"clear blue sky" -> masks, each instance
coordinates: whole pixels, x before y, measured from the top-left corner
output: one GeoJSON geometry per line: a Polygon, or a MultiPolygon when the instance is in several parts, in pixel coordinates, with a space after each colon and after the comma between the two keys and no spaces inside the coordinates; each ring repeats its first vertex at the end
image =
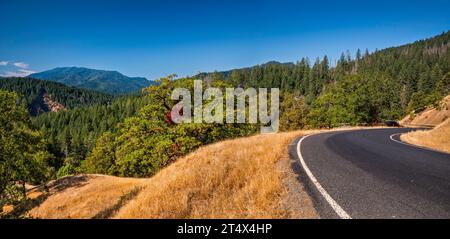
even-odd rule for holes
{"type": "Polygon", "coordinates": [[[133,0],[119,1],[68,1],[46,1],[0,0],[0,75],[23,74],[34,71],[41,71],[60,66],[82,66],[100,69],[117,70],[129,76],[143,76],[152,79],[175,73],[181,76],[192,75],[202,71],[224,70],[258,64],[273,60],[284,62],[298,60],[302,57],[309,57],[311,61],[326,54],[333,60],[339,57],[340,53],[348,49],[354,54],[357,48],[373,50],[406,43],[438,34],[450,29],[450,1],[443,0],[437,1],[363,1],[267,1],[175,1],[171,0],[153,1],[137,1],[133,0]]]}

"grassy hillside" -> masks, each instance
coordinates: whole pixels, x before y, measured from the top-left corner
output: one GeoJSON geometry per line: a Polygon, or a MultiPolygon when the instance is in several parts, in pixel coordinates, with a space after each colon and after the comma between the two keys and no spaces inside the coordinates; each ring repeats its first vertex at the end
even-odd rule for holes
{"type": "Polygon", "coordinates": [[[108,212],[119,205],[121,199],[134,190],[140,188],[148,179],[119,178],[111,176],[101,175],[80,175],[76,176],[70,176],[47,183],[48,193],[41,187],[34,188],[29,191],[29,197],[34,199],[37,206],[29,212],[29,216],[36,218],[100,218],[107,217],[108,212]]]}
{"type": "MultiPolygon", "coordinates": [[[[43,169],[38,178],[34,178],[35,167],[27,162],[28,156],[15,147],[13,156],[3,157],[12,169],[17,158],[23,159],[21,185],[16,185],[14,173],[1,186],[4,193],[8,188],[22,189],[25,182],[42,182],[68,175],[85,173],[110,175],[126,177],[152,177],[139,193],[132,191],[119,193],[120,207],[114,217],[168,217],[218,217],[225,211],[231,211],[230,217],[265,217],[270,214],[279,217],[287,217],[282,208],[261,198],[267,197],[272,202],[279,202],[282,192],[273,159],[279,157],[277,146],[286,148],[287,138],[275,138],[280,135],[265,136],[256,140],[264,143],[237,141],[226,141],[222,143],[228,147],[218,147],[216,143],[223,140],[256,134],[259,124],[188,123],[175,125],[168,114],[177,102],[170,97],[175,88],[185,88],[193,91],[195,78],[183,78],[174,80],[172,75],[157,81],[158,85],[147,87],[140,96],[123,97],[110,104],[96,105],[33,117],[33,128],[22,110],[17,107],[15,95],[0,92],[7,101],[0,119],[10,123],[17,114],[30,131],[30,142],[21,142],[28,146],[33,146],[32,140],[38,141],[42,153],[35,155],[35,160],[43,169]],[[184,157],[200,147],[209,148],[195,160],[191,156],[184,157]],[[250,206],[251,210],[242,212],[244,204],[250,206]],[[245,172],[252,172],[252,177],[248,178],[245,172]],[[258,198],[247,198],[254,193],[258,198]],[[214,161],[215,157],[226,160],[214,161]],[[222,183],[230,183],[225,188],[222,183]],[[264,170],[262,175],[258,168],[264,170]],[[232,199],[226,198],[234,194],[232,199]],[[203,204],[209,207],[201,208],[203,204]]],[[[450,91],[449,54],[448,48],[450,32],[433,38],[372,53],[359,54],[354,58],[344,54],[335,67],[330,67],[327,58],[319,59],[311,67],[305,58],[296,64],[271,63],[226,73],[215,73],[204,76],[203,86],[215,87],[223,89],[235,86],[278,87],[282,89],[280,108],[280,130],[292,130],[310,128],[330,128],[345,125],[373,125],[388,119],[399,119],[407,114],[421,111],[428,105],[434,104],[450,91]]],[[[19,141],[13,133],[21,132],[17,125],[5,128],[4,139],[13,142],[19,141]]],[[[47,206],[58,205],[57,201],[47,206]]],[[[70,201],[78,197],[71,195],[70,201]]]]}
{"type": "MultiPolygon", "coordinates": [[[[287,147],[291,140],[304,132],[293,132],[268,135],[258,135],[250,137],[225,141],[202,147],[157,173],[154,177],[145,179],[134,179],[95,175],[86,175],[66,177],[48,184],[50,192],[42,196],[39,204],[29,212],[29,216],[43,218],[171,218],[317,218],[310,199],[304,191],[290,168],[287,147]],[[295,184],[296,192],[289,191],[288,180],[295,184]],[[290,193],[297,193],[296,201],[289,198],[290,193]]],[[[29,191],[35,194],[37,189],[29,191]]]]}
{"type": "Polygon", "coordinates": [[[419,126],[430,126],[435,127],[431,130],[421,130],[401,135],[401,139],[406,142],[413,144],[435,149],[442,151],[449,152],[450,154],[450,94],[434,107],[431,106],[415,115],[408,116],[401,122],[406,125],[419,126]]]}
{"type": "Polygon", "coordinates": [[[428,126],[433,127],[443,123],[446,119],[450,118],[450,94],[444,98],[444,99],[434,106],[429,106],[421,112],[412,113],[400,121],[401,125],[422,126],[428,126]]]}
{"type": "MultiPolygon", "coordinates": [[[[316,127],[323,128],[344,125],[366,125],[377,124],[388,119],[399,119],[412,109],[417,111],[427,105],[435,102],[447,91],[450,77],[446,63],[450,64],[448,46],[449,32],[438,36],[402,46],[360,55],[354,58],[344,56],[335,67],[330,67],[327,58],[317,61],[311,67],[305,58],[296,64],[286,64],[271,62],[258,66],[230,71],[198,75],[211,84],[250,87],[280,87],[283,91],[281,98],[280,129],[285,130],[316,127]],[[407,73],[408,78],[419,66],[426,74],[421,76],[421,80],[402,81],[403,77],[399,72],[407,73]],[[432,88],[426,88],[424,82],[431,83],[432,88]]],[[[188,89],[193,78],[182,78],[167,86],[155,87],[150,95],[119,100],[111,105],[95,106],[47,115],[34,119],[35,125],[43,131],[55,150],[59,161],[55,166],[56,170],[65,165],[67,168],[62,171],[60,175],[87,170],[78,168],[90,153],[91,166],[99,162],[107,162],[108,167],[92,167],[89,172],[126,176],[140,176],[156,170],[141,166],[145,172],[129,172],[127,164],[144,164],[149,156],[148,148],[154,148],[155,143],[150,143],[156,134],[147,134],[151,117],[156,117],[162,126],[150,126],[168,131],[164,133],[164,141],[157,141],[177,148],[183,143],[182,150],[198,144],[198,140],[204,143],[214,142],[220,138],[234,137],[243,134],[230,131],[220,124],[209,127],[202,125],[198,127],[189,126],[189,141],[181,143],[173,139],[173,126],[167,127],[164,116],[175,102],[168,99],[174,86],[185,84],[188,89]],[[212,136],[206,140],[196,134],[212,136]],[[138,115],[137,113],[144,105],[148,106],[138,115]],[[143,128],[147,129],[134,132],[134,128],[143,128]],[[126,145],[133,140],[140,142],[126,145]],[[96,141],[106,132],[101,141],[96,141]],[[126,157],[128,162],[121,162],[126,157]],[[94,152],[94,144],[98,144],[94,152]]],[[[167,153],[158,157],[168,161],[174,160],[173,155],[166,159],[167,153]]]]}
{"type": "Polygon", "coordinates": [[[437,126],[433,129],[428,131],[417,131],[401,135],[401,140],[413,144],[430,148],[450,153],[450,119],[448,119],[437,126]]]}

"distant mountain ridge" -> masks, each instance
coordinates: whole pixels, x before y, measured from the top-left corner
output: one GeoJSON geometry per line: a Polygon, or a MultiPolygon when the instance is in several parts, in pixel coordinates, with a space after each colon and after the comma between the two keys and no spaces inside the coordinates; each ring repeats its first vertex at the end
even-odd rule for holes
{"type": "Polygon", "coordinates": [[[71,86],[95,90],[101,92],[117,95],[131,93],[139,91],[140,89],[148,86],[154,84],[152,81],[150,81],[143,77],[129,77],[122,74],[120,72],[103,70],[91,69],[83,67],[58,67],[51,70],[35,73],[28,76],[33,78],[59,82],[71,86]]]}

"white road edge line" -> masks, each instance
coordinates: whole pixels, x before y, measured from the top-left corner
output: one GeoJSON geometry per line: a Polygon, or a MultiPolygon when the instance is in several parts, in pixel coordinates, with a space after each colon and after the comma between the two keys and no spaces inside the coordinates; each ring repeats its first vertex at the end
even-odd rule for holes
{"type": "Polygon", "coordinates": [[[297,144],[297,153],[301,164],[306,173],[309,178],[313,183],[317,189],[329,204],[338,216],[342,219],[352,219],[350,215],[334,200],[320,184],[307,166],[302,156],[300,149],[301,144],[304,139],[310,136],[311,135],[307,135],[302,137],[297,144]]]}
{"type": "Polygon", "coordinates": [[[402,133],[396,133],[391,135],[390,134],[390,138],[391,140],[401,144],[404,144],[405,145],[417,147],[417,146],[406,143],[395,139],[393,137],[397,135],[404,134],[402,133]]]}
{"type": "Polygon", "coordinates": [[[441,153],[446,154],[448,154],[448,152],[438,150],[430,148],[417,145],[414,145],[409,143],[403,142],[399,140],[394,139],[395,136],[398,135],[405,134],[403,133],[396,133],[391,135],[390,134],[390,139],[395,142],[412,147],[416,148],[433,152],[441,153]]]}

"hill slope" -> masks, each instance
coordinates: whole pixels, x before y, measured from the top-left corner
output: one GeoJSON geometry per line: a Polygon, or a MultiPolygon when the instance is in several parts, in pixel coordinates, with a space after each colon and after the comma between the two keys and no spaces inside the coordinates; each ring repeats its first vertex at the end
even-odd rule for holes
{"type": "Polygon", "coordinates": [[[358,120],[357,124],[377,123],[387,119],[400,119],[409,112],[420,109],[429,104],[450,93],[450,30],[439,35],[400,46],[392,47],[370,53],[358,51],[353,57],[350,53],[343,54],[334,68],[326,56],[311,63],[306,57],[293,64],[270,63],[231,71],[202,74],[198,76],[225,80],[239,86],[250,87],[278,88],[282,91],[292,92],[305,97],[305,101],[309,106],[320,105],[322,100],[326,112],[328,105],[339,105],[331,100],[342,99],[344,110],[339,110],[339,114],[343,116],[338,119],[339,123],[347,123],[348,115],[340,112],[348,111],[355,114],[360,114],[361,109],[368,109],[369,112],[358,120]],[[362,93],[357,94],[362,98],[355,101],[359,104],[351,105],[347,103],[352,101],[352,95],[339,95],[333,90],[337,84],[344,91],[354,92],[354,88],[360,86],[362,93]],[[329,99],[324,98],[316,100],[328,92],[329,99]],[[359,80],[348,80],[351,76],[359,80]]]}
{"type": "Polygon", "coordinates": [[[149,86],[152,82],[142,77],[128,77],[116,71],[112,71],[98,70],[80,67],[59,67],[54,69],[42,72],[31,74],[29,77],[59,82],[68,85],[84,88],[91,89],[102,92],[112,94],[119,94],[132,93],[140,90],[141,88],[149,86]]]}
{"type": "Polygon", "coordinates": [[[27,104],[31,115],[35,116],[47,112],[55,112],[64,109],[71,109],[83,106],[87,106],[97,104],[106,104],[112,101],[113,96],[106,94],[90,90],[76,88],[59,83],[29,78],[0,78],[0,89],[17,92],[20,96],[22,101],[27,104]]]}
{"type": "Polygon", "coordinates": [[[433,127],[443,123],[446,119],[450,118],[450,95],[448,95],[439,103],[437,108],[433,107],[428,107],[424,110],[415,114],[407,116],[399,122],[403,125],[422,126],[426,126],[433,127]]]}
{"type": "MultiPolygon", "coordinates": [[[[95,175],[85,175],[63,178],[49,184],[50,193],[39,196],[42,203],[29,212],[29,216],[41,218],[294,218],[317,218],[310,199],[297,179],[297,175],[292,172],[287,153],[287,145],[303,132],[292,132],[269,135],[260,135],[217,143],[203,147],[174,163],[148,179],[134,179],[95,175]],[[288,180],[295,185],[296,192],[290,192],[287,184],[288,180]],[[295,200],[287,196],[291,193],[297,193],[295,200]]],[[[35,195],[37,190],[31,190],[35,195]]]]}
{"type": "Polygon", "coordinates": [[[443,151],[450,153],[450,118],[445,121],[437,126],[433,129],[428,131],[417,131],[406,134],[401,136],[401,139],[409,143],[418,145],[438,150],[443,151]]]}
{"type": "Polygon", "coordinates": [[[94,146],[95,141],[106,131],[116,132],[118,130],[117,125],[129,117],[135,116],[140,109],[149,103],[148,98],[137,95],[128,95],[118,97],[107,104],[97,104],[85,107],[79,107],[71,110],[67,110],[55,113],[42,114],[37,117],[33,117],[32,121],[35,127],[43,130],[44,136],[48,139],[50,143],[54,145],[55,154],[62,162],[66,154],[83,160],[94,146]],[[70,147],[66,147],[65,137],[71,139],[70,147]]]}

